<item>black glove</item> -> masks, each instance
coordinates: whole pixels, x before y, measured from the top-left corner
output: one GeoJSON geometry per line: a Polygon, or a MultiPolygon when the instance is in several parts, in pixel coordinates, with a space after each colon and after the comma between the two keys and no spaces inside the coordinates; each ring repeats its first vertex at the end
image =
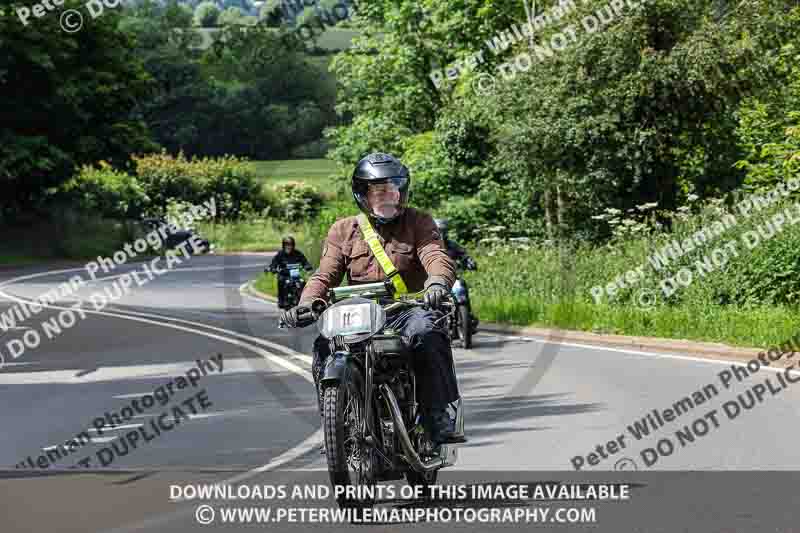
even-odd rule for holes
{"type": "Polygon", "coordinates": [[[305,327],[314,322],[310,304],[302,302],[295,307],[284,311],[283,310],[281,317],[282,322],[291,328],[305,327]]]}
{"type": "Polygon", "coordinates": [[[433,309],[439,309],[442,303],[448,296],[449,292],[445,286],[438,283],[434,283],[429,285],[424,294],[424,301],[427,306],[433,309]]]}

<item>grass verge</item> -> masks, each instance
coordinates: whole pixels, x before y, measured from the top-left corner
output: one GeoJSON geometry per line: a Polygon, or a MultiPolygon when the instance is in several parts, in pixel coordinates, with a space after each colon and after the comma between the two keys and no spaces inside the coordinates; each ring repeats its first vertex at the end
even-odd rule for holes
{"type": "Polygon", "coordinates": [[[253,285],[255,289],[263,293],[277,298],[277,276],[269,273],[262,273],[256,279],[253,285]]]}
{"type": "MultiPolygon", "coordinates": [[[[637,298],[618,303],[595,303],[589,293],[592,286],[612,279],[605,274],[608,262],[618,262],[605,250],[573,252],[566,261],[558,258],[556,251],[542,249],[480,251],[475,255],[480,271],[466,273],[465,277],[470,285],[474,308],[482,321],[559,328],[591,332],[716,342],[749,347],[761,347],[783,341],[795,335],[800,321],[800,308],[784,305],[719,305],[702,298],[702,280],[685,290],[690,294],[675,304],[663,302],[655,295],[637,302],[637,298]]],[[[635,263],[617,263],[620,273],[633,267],[635,263]]]]}

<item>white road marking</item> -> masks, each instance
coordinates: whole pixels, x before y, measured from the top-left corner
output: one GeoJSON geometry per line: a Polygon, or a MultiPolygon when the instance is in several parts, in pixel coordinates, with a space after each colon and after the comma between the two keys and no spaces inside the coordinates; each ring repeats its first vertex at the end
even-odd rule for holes
{"type": "MultiPolygon", "coordinates": [[[[279,346],[271,343],[232,331],[195,323],[209,329],[226,333],[225,337],[196,329],[163,322],[164,318],[175,322],[190,323],[189,321],[162,316],[135,312],[117,313],[85,309],[84,313],[125,319],[200,335],[248,349],[260,355],[269,361],[288,370],[308,377],[313,383],[310,373],[281,357],[272,354],[260,348],[230,337],[247,338],[257,340],[259,344],[270,346],[279,346]],[[138,316],[150,316],[160,319],[161,321],[149,320],[138,316]]],[[[0,290],[0,295],[11,300],[22,303],[29,303],[24,299],[0,290]]],[[[68,310],[72,308],[48,304],[42,304],[42,308],[47,308],[63,310],[68,310]]],[[[280,350],[288,355],[297,356],[303,355],[281,346],[280,350]]]]}
{"type": "MultiPolygon", "coordinates": [[[[142,427],[144,424],[124,424],[122,425],[118,425],[114,427],[103,428],[103,433],[119,430],[135,428],[142,427]]],[[[100,431],[96,428],[92,427],[87,429],[88,432],[97,433],[100,431]]]]}
{"type": "MultiPolygon", "coordinates": [[[[118,436],[102,437],[97,436],[89,438],[89,443],[94,444],[103,444],[114,441],[119,438],[118,436]]],[[[45,447],[40,449],[46,452],[49,450],[57,449],[64,446],[63,444],[61,445],[57,445],[45,447]]]]}
{"type": "MultiPolygon", "coordinates": [[[[267,360],[297,374],[313,384],[313,378],[309,372],[277,356],[271,354],[257,346],[249,345],[236,339],[214,335],[205,331],[158,322],[116,313],[87,310],[87,313],[102,315],[151,324],[201,335],[239,346],[247,348],[263,357],[267,360]]],[[[324,436],[321,428],[296,446],[282,454],[263,466],[221,482],[221,484],[231,484],[246,480],[263,472],[275,469],[300,457],[314,450],[324,436]]],[[[114,530],[119,532],[136,530],[151,524],[165,523],[173,519],[177,514],[173,513],[166,516],[156,517],[143,522],[114,530]]],[[[66,272],[73,272],[81,268],[47,272],[25,276],[0,283],[0,288],[23,279],[30,279],[34,277],[66,272]]],[[[0,290],[0,296],[19,302],[24,300],[0,290]]],[[[302,356],[304,355],[287,348],[281,346],[281,351],[291,356],[302,356]]],[[[177,513],[182,516],[193,512],[194,508],[188,507],[177,513]]],[[[229,334],[240,335],[235,332],[218,328],[212,328],[229,334]]],[[[63,306],[47,305],[47,307],[64,310],[63,306]]]]}
{"type": "MultiPolygon", "coordinates": [[[[196,368],[196,363],[192,361],[179,363],[160,363],[137,365],[105,366],[99,367],[90,373],[82,375],[76,375],[82,371],[78,369],[68,369],[4,373],[0,373],[0,385],[43,384],[81,384],[108,381],[120,381],[138,379],[174,379],[180,376],[184,376],[189,369],[196,368]]],[[[253,359],[239,358],[227,359],[223,358],[223,372],[221,373],[215,368],[205,376],[201,376],[201,380],[218,376],[253,372],[253,359]]],[[[290,366],[294,368],[300,368],[284,360],[284,367],[290,366]]],[[[191,388],[190,382],[185,388],[191,388]]],[[[176,385],[173,389],[180,390],[176,385]]]]}
{"type": "Polygon", "coordinates": [[[250,411],[250,409],[239,409],[237,410],[232,410],[224,411],[193,414],[188,415],[190,419],[198,419],[213,418],[223,416],[233,416],[238,414],[242,414],[246,413],[250,411]]]}
{"type": "MultiPolygon", "coordinates": [[[[233,267],[238,269],[259,268],[268,266],[268,263],[255,263],[257,264],[223,266],[219,267],[194,267],[174,268],[167,271],[176,273],[185,272],[210,271],[224,270],[233,267]]],[[[131,272],[138,271],[134,268],[128,272],[124,272],[108,276],[85,280],[86,284],[115,280],[131,272]]],[[[145,263],[125,263],[129,265],[140,265],[145,263]]],[[[238,286],[229,284],[226,286],[238,286]]],[[[208,285],[203,285],[207,288],[208,288],[208,285]]]]}
{"type": "Polygon", "coordinates": [[[120,438],[119,436],[111,436],[107,437],[93,437],[90,439],[93,444],[103,444],[111,442],[120,438]]]}
{"type": "MultiPolygon", "coordinates": [[[[655,352],[648,352],[616,348],[567,342],[558,342],[536,338],[532,338],[533,341],[545,344],[556,344],[565,346],[595,350],[609,351],[627,354],[644,356],[652,358],[658,358],[682,360],[701,363],[729,366],[731,365],[744,366],[748,363],[743,360],[708,359],[699,357],[671,354],[663,354],[655,352]]],[[[763,369],[777,373],[785,371],[785,369],[761,365],[763,369]]],[[[800,369],[788,372],[793,375],[800,375],[800,369]]]]}

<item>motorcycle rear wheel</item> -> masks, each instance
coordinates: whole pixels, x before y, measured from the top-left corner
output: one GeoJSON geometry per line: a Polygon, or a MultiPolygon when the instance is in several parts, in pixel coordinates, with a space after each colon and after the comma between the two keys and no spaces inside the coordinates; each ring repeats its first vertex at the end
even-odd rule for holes
{"type": "MultiPolygon", "coordinates": [[[[374,485],[374,477],[372,473],[374,456],[364,442],[361,432],[365,426],[363,408],[359,393],[346,383],[324,388],[323,411],[323,422],[328,469],[331,482],[333,488],[351,486],[374,485]]],[[[337,496],[337,503],[341,508],[351,507],[355,508],[372,507],[375,499],[368,497],[363,498],[349,497],[344,493],[337,496]]]]}
{"type": "Polygon", "coordinates": [[[471,322],[468,309],[465,305],[459,305],[458,310],[459,315],[458,318],[458,322],[459,336],[464,349],[470,349],[472,346],[472,331],[471,322]]]}

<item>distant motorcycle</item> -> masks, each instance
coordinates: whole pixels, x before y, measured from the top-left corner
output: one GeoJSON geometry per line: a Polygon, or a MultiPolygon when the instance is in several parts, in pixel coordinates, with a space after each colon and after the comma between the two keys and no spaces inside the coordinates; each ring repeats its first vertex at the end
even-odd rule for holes
{"type": "Polygon", "coordinates": [[[173,231],[167,221],[161,217],[150,217],[142,220],[142,223],[148,231],[156,231],[163,228],[163,233],[167,236],[164,243],[165,249],[174,249],[190,239],[194,235],[200,244],[200,248],[203,253],[211,253],[214,247],[208,239],[202,237],[193,229],[188,228],[180,229],[173,231]]]}
{"type": "Polygon", "coordinates": [[[471,349],[472,343],[473,327],[468,306],[469,298],[466,284],[459,277],[454,284],[451,291],[453,299],[456,305],[456,309],[454,313],[448,317],[447,321],[451,339],[460,341],[461,346],[465,349],[471,349]]]}
{"type": "Polygon", "coordinates": [[[279,308],[284,309],[288,309],[295,306],[299,303],[299,299],[305,286],[306,282],[302,275],[303,265],[299,263],[286,263],[277,268],[267,269],[266,272],[276,273],[278,277],[279,295],[284,294],[282,301],[279,297],[279,308]]]}
{"type": "Polygon", "coordinates": [[[475,332],[477,324],[470,315],[470,304],[468,287],[461,274],[461,270],[476,270],[477,268],[474,262],[470,259],[469,261],[456,261],[459,268],[458,276],[451,290],[452,297],[457,307],[454,313],[448,318],[447,325],[451,340],[458,341],[464,349],[470,349],[472,346],[472,336],[475,332]]]}

